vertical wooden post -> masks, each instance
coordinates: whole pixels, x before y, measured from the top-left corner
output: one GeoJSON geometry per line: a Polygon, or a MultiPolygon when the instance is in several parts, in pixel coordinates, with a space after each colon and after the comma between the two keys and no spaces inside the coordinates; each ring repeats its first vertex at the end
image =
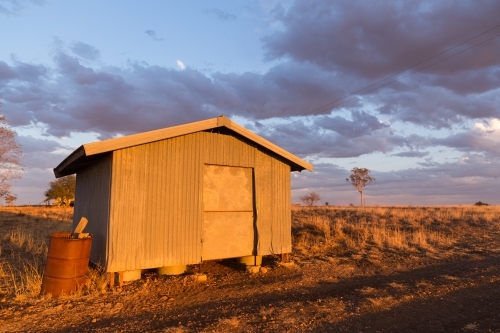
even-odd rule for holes
{"type": "Polygon", "coordinates": [[[110,272],[110,281],[109,286],[110,284],[110,289],[113,289],[114,287],[115,274],[114,272],[110,272]]]}
{"type": "Polygon", "coordinates": [[[123,285],[123,278],[124,272],[122,271],[118,273],[119,275],[119,287],[121,288],[123,285]]]}
{"type": "Polygon", "coordinates": [[[281,257],[282,262],[286,263],[289,262],[289,253],[283,253],[282,252],[281,257]]]}

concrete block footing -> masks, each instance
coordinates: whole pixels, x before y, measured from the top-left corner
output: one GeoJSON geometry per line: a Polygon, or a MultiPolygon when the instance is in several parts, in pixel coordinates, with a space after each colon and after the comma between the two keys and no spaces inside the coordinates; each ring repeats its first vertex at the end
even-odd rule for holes
{"type": "Polygon", "coordinates": [[[258,266],[246,266],[246,271],[251,274],[255,274],[260,272],[261,265],[260,267],[260,265],[258,266]]]}
{"type": "Polygon", "coordinates": [[[253,256],[246,256],[240,257],[236,259],[238,263],[243,264],[249,266],[260,266],[262,263],[262,256],[255,256],[251,255],[253,256]]]}
{"type": "Polygon", "coordinates": [[[166,266],[160,267],[156,269],[158,274],[165,275],[179,275],[185,273],[187,269],[187,266],[185,265],[177,265],[175,266],[166,266]]]}
{"type": "Polygon", "coordinates": [[[123,274],[123,280],[124,282],[131,281],[140,280],[141,278],[142,270],[140,269],[136,270],[124,271],[123,274]]]}
{"type": "Polygon", "coordinates": [[[193,280],[197,282],[207,282],[207,275],[205,274],[194,274],[196,275],[192,275],[193,280]]]}

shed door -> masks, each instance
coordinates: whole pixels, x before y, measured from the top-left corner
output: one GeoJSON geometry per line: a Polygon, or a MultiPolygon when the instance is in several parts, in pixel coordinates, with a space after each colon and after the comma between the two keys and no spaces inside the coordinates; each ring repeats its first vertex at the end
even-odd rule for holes
{"type": "Polygon", "coordinates": [[[249,168],[212,165],[205,165],[203,183],[203,241],[202,260],[229,258],[252,255],[254,247],[253,205],[253,169],[249,168]]]}

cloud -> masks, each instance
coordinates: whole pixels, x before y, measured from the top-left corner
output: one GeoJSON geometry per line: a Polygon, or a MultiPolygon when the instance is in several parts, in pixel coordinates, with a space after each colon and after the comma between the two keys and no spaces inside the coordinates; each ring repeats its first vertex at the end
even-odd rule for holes
{"type": "Polygon", "coordinates": [[[75,42],[71,45],[71,49],[73,53],[86,60],[93,61],[98,60],[100,57],[100,51],[94,47],[90,45],[86,44],[82,42],[75,42]]]}
{"type": "MultiPolygon", "coordinates": [[[[415,135],[411,135],[406,137],[395,134],[389,127],[385,127],[372,131],[367,131],[362,134],[345,136],[333,131],[328,130],[324,131],[318,130],[315,120],[309,125],[298,121],[285,126],[277,127],[272,130],[264,130],[259,133],[273,142],[281,146],[287,150],[303,157],[339,158],[356,157],[375,152],[388,153],[398,148],[404,147],[413,148],[416,146],[421,146],[427,143],[426,139],[415,135]]],[[[350,131],[348,126],[346,132],[350,131]]]]}
{"type": "MultiPolygon", "coordinates": [[[[392,74],[430,57],[497,25],[497,14],[500,9],[500,3],[494,0],[484,1],[479,8],[474,2],[459,2],[445,1],[441,2],[427,1],[398,3],[394,2],[327,2],[319,0],[297,0],[286,12],[276,11],[275,19],[280,21],[284,28],[273,32],[263,39],[267,59],[286,57],[302,62],[307,61],[317,64],[326,70],[348,70],[354,74],[372,79],[392,74]]],[[[445,73],[462,72],[464,63],[473,65],[476,69],[498,64],[500,51],[493,43],[491,48],[480,49],[474,57],[464,56],[462,60],[455,63],[447,62],[445,67],[440,70],[445,73]]],[[[487,36],[495,36],[494,32],[487,36]]]]}
{"type": "Polygon", "coordinates": [[[34,138],[30,136],[18,136],[17,140],[21,145],[24,156],[22,163],[31,170],[36,169],[52,169],[55,165],[55,161],[59,160],[62,161],[73,149],[61,145],[57,142],[52,140],[34,138]]]}
{"type": "Polygon", "coordinates": [[[0,61],[0,81],[6,81],[17,77],[17,75],[15,71],[6,63],[4,61],[0,61]]]}
{"type": "Polygon", "coordinates": [[[29,172],[25,172],[22,177],[22,179],[18,181],[13,184],[13,192],[17,195],[19,199],[17,203],[22,204],[41,204],[44,199],[44,193],[49,187],[49,182],[55,179],[53,171],[48,169],[30,169],[29,172]]]}
{"type": "MultiPolygon", "coordinates": [[[[60,51],[54,58],[54,66],[48,70],[53,74],[49,77],[32,80],[11,80],[5,85],[0,85],[0,95],[5,96],[2,110],[13,126],[23,126],[40,123],[46,125],[46,133],[59,137],[68,136],[72,132],[94,132],[105,138],[118,134],[129,134],[217,116],[221,113],[217,108],[218,100],[224,100],[221,89],[202,73],[188,68],[182,71],[132,62],[126,68],[108,67],[98,69],[83,65],[80,59],[60,51]],[[214,108],[206,107],[213,104],[214,108]]],[[[21,75],[21,64],[10,67],[16,75],[21,75]]]]}
{"type": "Polygon", "coordinates": [[[331,157],[355,157],[376,152],[388,153],[401,148],[418,149],[436,145],[443,145],[462,150],[474,147],[465,139],[483,135],[482,145],[492,153],[496,153],[494,142],[483,133],[459,133],[447,138],[433,139],[414,135],[404,136],[395,132],[394,128],[368,112],[356,110],[361,101],[357,100],[350,107],[352,116],[348,119],[335,115],[313,117],[310,123],[299,121],[274,128],[260,124],[259,120],[300,114],[313,106],[311,102],[326,101],[333,94],[342,95],[342,90],[327,74],[310,64],[284,63],[276,66],[266,73],[221,74],[217,73],[210,77],[194,69],[186,67],[181,71],[132,61],[125,68],[111,67],[95,68],[82,64],[80,59],[61,51],[54,58],[53,68],[17,62],[14,66],[8,66],[10,77],[19,77],[0,88],[0,94],[5,97],[4,113],[15,127],[40,123],[46,125],[46,133],[59,137],[68,136],[73,132],[95,132],[102,138],[108,138],[118,134],[130,134],[217,116],[221,114],[234,115],[256,120],[257,132],[289,150],[302,156],[331,157]]]}
{"type": "MultiPolygon", "coordinates": [[[[497,170],[497,166],[500,162],[499,158],[492,159],[483,154],[465,154],[456,161],[445,163],[431,163],[426,167],[405,169],[396,171],[384,172],[372,171],[372,175],[376,178],[376,182],[369,185],[365,188],[364,194],[368,205],[412,205],[472,204],[479,200],[493,204],[499,204],[497,187],[490,184],[495,184],[500,176],[497,170]]],[[[344,179],[350,174],[349,170],[334,164],[326,163],[314,164],[315,168],[314,173],[296,173],[292,174],[293,193],[292,202],[299,202],[299,197],[311,191],[315,191],[321,195],[322,202],[327,201],[332,205],[359,204],[359,193],[344,179]]]]}
{"type": "Polygon", "coordinates": [[[500,143],[499,139],[500,135],[499,131],[495,131],[491,133],[474,130],[450,135],[450,136],[443,138],[435,138],[431,139],[431,143],[435,145],[440,145],[456,149],[465,152],[486,152],[496,156],[500,156],[500,143]]]}
{"type": "Polygon", "coordinates": [[[178,60],[177,61],[176,63],[179,68],[179,69],[183,70],[187,68],[186,67],[184,63],[182,61],[178,60]]]}
{"type": "Polygon", "coordinates": [[[484,123],[475,123],[473,127],[473,130],[479,131],[485,133],[491,134],[496,133],[497,138],[500,139],[500,119],[499,119],[493,118],[495,119],[491,119],[484,123]]]}
{"type": "Polygon", "coordinates": [[[323,116],[315,118],[314,125],[321,128],[332,130],[346,137],[353,138],[369,134],[374,131],[384,128],[390,127],[390,125],[381,122],[374,116],[362,111],[351,111],[352,120],[346,120],[345,118],[338,116],[333,117],[323,116]]]}
{"type": "MultiPolygon", "coordinates": [[[[213,73],[212,78],[223,85],[227,98],[223,107],[228,107],[223,113],[240,115],[250,119],[267,119],[275,117],[288,117],[307,114],[329,114],[332,108],[324,108],[316,111],[318,107],[329,103],[344,96],[351,84],[351,80],[347,77],[339,77],[323,70],[315,65],[308,63],[285,62],[276,65],[264,74],[249,72],[239,74],[231,73],[226,74],[220,73],[213,73]]],[[[342,107],[361,107],[358,99],[354,98],[350,103],[342,107]]]]}
{"type": "Polygon", "coordinates": [[[35,152],[48,153],[53,152],[58,149],[66,148],[57,142],[52,140],[35,138],[31,136],[24,136],[20,135],[22,136],[17,136],[17,141],[21,144],[22,148],[24,154],[30,154],[35,152]]]}
{"type": "MultiPolygon", "coordinates": [[[[378,55],[396,61],[398,49],[390,49],[380,40],[364,40],[374,36],[368,28],[383,31],[388,28],[382,19],[397,13],[402,14],[388,20],[404,27],[404,17],[410,17],[410,27],[419,25],[412,13],[402,12],[413,5],[405,4],[399,10],[391,3],[383,3],[378,10],[382,18],[369,17],[369,10],[356,11],[351,19],[341,14],[358,7],[345,3],[327,4],[318,2],[318,11],[325,10],[325,17],[313,20],[318,15],[308,2],[298,1],[288,9],[275,10],[276,19],[283,23],[283,29],[271,34],[262,41],[270,59],[288,58],[274,64],[267,72],[216,73],[206,74],[177,60],[179,70],[132,61],[123,67],[87,63],[99,59],[99,50],[82,42],[74,42],[67,53],[62,47],[55,55],[53,65],[32,64],[14,60],[11,65],[0,61],[0,95],[5,97],[3,111],[13,125],[46,124],[47,133],[60,137],[75,132],[95,132],[101,138],[144,131],[212,117],[222,114],[242,117],[255,123],[258,132],[292,152],[305,156],[343,158],[379,152],[405,157],[422,157],[428,155],[418,149],[441,145],[465,152],[485,152],[495,155],[499,153],[490,124],[486,133],[479,128],[458,132],[438,138],[399,134],[394,124],[409,123],[428,128],[449,129],[467,119],[499,119],[498,88],[491,88],[498,80],[497,71],[488,71],[496,60],[488,58],[478,64],[476,70],[458,71],[451,68],[436,73],[420,73],[412,78],[362,96],[351,96],[348,103],[340,104],[353,91],[369,84],[372,77],[395,70],[396,65],[383,72],[370,74],[367,66],[380,67],[378,55]],[[355,56],[348,62],[346,51],[334,40],[330,46],[335,54],[325,54],[324,60],[315,48],[304,59],[294,43],[310,43],[314,48],[322,37],[330,39],[332,35],[371,46],[375,55],[371,63],[355,56]],[[469,88],[450,81],[458,81],[454,75],[466,73],[476,87],[487,71],[489,80],[480,88],[469,88]],[[286,119],[304,115],[311,116],[276,128],[265,127],[263,120],[286,119]],[[302,34],[300,28],[311,23],[311,36],[302,34]],[[328,26],[346,29],[344,34],[328,30],[328,26]],[[350,118],[336,114],[339,110],[350,113],[350,118]],[[366,26],[355,27],[355,22],[359,23],[366,19],[366,26]],[[348,34],[359,29],[361,36],[348,34]],[[304,16],[298,15],[300,7],[304,9],[304,16]],[[367,70],[353,70],[353,65],[367,70]]],[[[436,15],[442,12],[444,5],[429,5],[428,10],[436,15]]],[[[149,30],[145,33],[152,38],[157,38],[155,31],[149,30]]],[[[395,41],[400,31],[386,37],[395,41]]],[[[399,45],[409,45],[402,38],[399,45]]],[[[456,12],[463,10],[460,4],[456,12]]],[[[410,34],[410,40],[418,37],[410,34]]],[[[423,37],[430,33],[424,30],[423,37]]]]}
{"type": "Polygon", "coordinates": [[[446,128],[450,128],[455,124],[460,123],[465,119],[478,119],[494,117],[500,117],[500,109],[498,106],[498,93],[500,93],[500,89],[496,89],[487,94],[473,95],[468,96],[457,94],[447,89],[441,87],[419,86],[413,85],[405,91],[397,91],[390,89],[382,91],[372,99],[373,103],[378,106],[377,110],[382,114],[391,115],[393,122],[398,121],[406,122],[437,129],[446,128]]]}
{"type": "MultiPolygon", "coordinates": [[[[340,166],[343,158],[352,159],[377,152],[409,159],[414,167],[389,173],[373,171],[378,182],[367,190],[368,199],[407,204],[412,192],[425,203],[458,202],[466,198],[467,188],[482,201],[491,202],[496,188],[490,180],[498,175],[500,131],[500,39],[495,39],[446,60],[449,48],[497,25],[498,1],[484,0],[479,7],[474,2],[432,1],[404,2],[331,2],[315,0],[298,0],[285,7],[280,3],[273,8],[267,2],[263,7],[272,17],[266,22],[269,33],[261,39],[269,70],[262,72],[206,72],[178,61],[170,67],[151,65],[139,60],[130,60],[121,67],[100,62],[100,51],[91,45],[78,41],[66,46],[61,42],[53,55],[53,62],[41,64],[20,61],[15,58],[0,60],[0,95],[2,99],[2,111],[13,126],[35,125],[56,137],[68,136],[73,132],[93,132],[101,139],[171,126],[225,114],[253,124],[253,130],[291,152],[314,162],[335,159],[340,165],[317,163],[314,173],[293,174],[294,196],[316,188],[328,202],[357,202],[358,194],[344,181],[349,171],[340,166]],[[385,77],[398,73],[393,79],[412,72],[402,70],[441,52],[445,53],[432,60],[442,62],[384,87],[388,81],[376,83],[385,77]],[[438,146],[463,154],[461,159],[447,163],[435,162],[433,148],[438,146]],[[418,133],[424,128],[426,135],[404,133],[418,133]]],[[[48,169],[60,162],[67,148],[54,141],[20,137],[30,172],[25,178],[36,181],[31,175],[44,175],[43,187],[54,177],[48,169]]],[[[7,15],[17,14],[28,1],[0,1],[0,10],[10,8],[7,15]]],[[[236,20],[236,15],[217,9],[206,9],[205,14],[220,20],[236,20]]],[[[499,33],[500,28],[453,50],[459,52],[499,33]]],[[[163,41],[155,30],[146,30],[145,34],[154,41],[163,41]]],[[[413,69],[418,70],[430,64],[425,62],[413,69]]]]}
{"type": "Polygon", "coordinates": [[[146,30],[145,33],[155,41],[159,41],[157,42],[163,41],[163,38],[156,37],[158,36],[157,35],[156,31],[152,30],[146,30]]]}
{"type": "Polygon", "coordinates": [[[220,20],[223,21],[232,21],[237,19],[237,16],[229,13],[225,11],[215,8],[211,8],[209,9],[205,9],[204,11],[207,15],[215,17],[220,20]]]}
{"type": "Polygon", "coordinates": [[[413,151],[405,151],[407,152],[403,152],[392,154],[392,156],[405,157],[424,157],[429,155],[429,152],[413,151]]]}
{"type": "Polygon", "coordinates": [[[7,16],[14,15],[19,15],[22,10],[29,4],[42,5],[43,5],[47,2],[44,0],[0,0],[0,14],[3,14],[7,16]]]}
{"type": "Polygon", "coordinates": [[[344,97],[359,99],[362,94],[363,104],[375,105],[380,113],[393,116],[391,120],[417,124],[429,128],[450,128],[466,119],[476,119],[486,117],[499,117],[498,97],[500,80],[500,39],[496,38],[451,58],[446,58],[498,35],[500,27],[449,51],[450,48],[498,25],[496,13],[500,12],[500,2],[492,0],[483,1],[480,7],[471,2],[425,1],[398,3],[394,2],[328,2],[317,0],[297,0],[286,10],[280,5],[270,12],[281,25],[262,38],[265,59],[318,67],[323,72],[344,88],[344,95],[332,95],[324,104],[318,101],[313,109],[331,102],[330,107],[321,108],[317,113],[326,113],[343,108],[344,97]],[[387,85],[392,79],[408,77],[387,85]],[[423,61],[441,53],[441,55],[428,61],[423,61]],[[420,64],[408,71],[404,71],[416,64],[420,64]],[[391,79],[379,81],[393,75],[391,79]],[[413,75],[406,75],[424,69],[413,75]],[[428,66],[439,61],[437,65],[428,66]]]}
{"type": "Polygon", "coordinates": [[[207,118],[221,114],[236,115],[255,120],[295,115],[312,109],[316,103],[323,103],[333,96],[340,96],[344,90],[326,73],[322,72],[316,67],[305,64],[287,63],[275,67],[265,74],[247,73],[215,73],[209,76],[195,69],[187,67],[182,71],[158,66],[151,66],[142,62],[129,62],[127,67],[95,67],[84,64],[82,60],[61,50],[54,57],[53,66],[39,65],[18,62],[11,66],[4,64],[4,77],[9,83],[0,86],[0,95],[5,97],[4,112],[15,127],[39,122],[47,125],[47,133],[59,136],[66,136],[72,131],[92,131],[107,137],[120,133],[125,134],[207,118]]]}

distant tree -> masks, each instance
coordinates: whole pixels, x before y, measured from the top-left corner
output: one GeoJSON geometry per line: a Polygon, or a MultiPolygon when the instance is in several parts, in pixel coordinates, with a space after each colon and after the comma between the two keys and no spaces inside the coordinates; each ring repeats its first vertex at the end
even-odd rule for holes
{"type": "Polygon", "coordinates": [[[47,201],[53,200],[59,205],[68,206],[73,199],[74,201],[76,184],[76,179],[75,175],[68,175],[70,176],[63,177],[49,183],[50,188],[44,192],[47,201]]]}
{"type": "Polygon", "coordinates": [[[315,205],[320,199],[320,195],[313,191],[308,194],[301,197],[300,196],[300,201],[305,205],[310,207],[315,205]]]}
{"type": "Polygon", "coordinates": [[[366,168],[358,168],[356,167],[351,170],[351,174],[348,179],[346,177],[346,181],[351,183],[358,191],[361,195],[361,206],[364,206],[363,195],[363,187],[372,182],[376,180],[375,178],[370,176],[370,170],[366,168]]]}
{"type": "Polygon", "coordinates": [[[484,203],[480,201],[477,202],[473,205],[478,206],[486,206],[490,205],[488,203],[484,203]]]}
{"type": "Polygon", "coordinates": [[[4,198],[9,195],[12,187],[11,182],[20,178],[23,170],[20,160],[22,156],[21,146],[15,141],[16,132],[11,129],[9,124],[3,115],[0,114],[0,198],[4,198]]]}
{"type": "Polygon", "coordinates": [[[4,198],[7,205],[10,206],[16,201],[18,197],[14,194],[11,193],[7,194],[4,198]]]}

